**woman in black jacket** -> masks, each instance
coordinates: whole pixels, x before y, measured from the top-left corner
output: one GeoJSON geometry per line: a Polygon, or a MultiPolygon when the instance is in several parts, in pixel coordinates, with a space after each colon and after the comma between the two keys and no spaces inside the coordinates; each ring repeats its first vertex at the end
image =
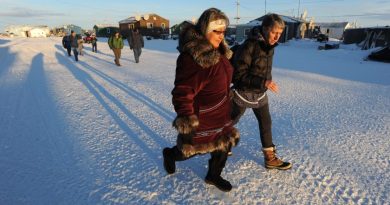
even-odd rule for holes
{"type": "Polygon", "coordinates": [[[268,89],[277,93],[279,89],[277,84],[272,79],[272,64],[274,49],[285,27],[284,21],[276,14],[269,14],[262,20],[262,26],[253,28],[249,37],[238,49],[234,55],[233,64],[235,68],[233,76],[234,92],[232,119],[236,124],[247,108],[251,107],[258,121],[262,146],[265,160],[265,167],[271,169],[278,169],[285,170],[291,168],[292,164],[288,162],[284,162],[277,157],[275,153],[275,146],[272,141],[271,118],[269,111],[268,99],[266,92],[268,89]]]}

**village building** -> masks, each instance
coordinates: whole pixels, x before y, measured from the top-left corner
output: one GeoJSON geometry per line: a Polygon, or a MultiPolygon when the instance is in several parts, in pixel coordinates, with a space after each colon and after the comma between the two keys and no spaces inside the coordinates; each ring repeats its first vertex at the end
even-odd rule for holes
{"type": "Polygon", "coordinates": [[[51,32],[49,27],[47,26],[42,25],[38,26],[24,25],[16,25],[12,26],[8,26],[5,30],[5,31],[9,36],[20,37],[46,37],[50,36],[51,32]]]}
{"type": "Polygon", "coordinates": [[[97,37],[109,37],[116,33],[115,32],[119,31],[119,26],[116,24],[95,24],[93,28],[93,32],[95,33],[97,37]]]}
{"type": "Polygon", "coordinates": [[[361,46],[363,50],[378,47],[386,47],[390,46],[390,27],[388,26],[385,26],[381,27],[374,27],[358,28],[354,28],[345,30],[344,35],[343,43],[348,44],[353,44],[353,43],[362,45],[361,46]]]}
{"type": "Polygon", "coordinates": [[[120,32],[122,36],[127,37],[130,33],[130,31],[134,29],[138,29],[140,33],[144,36],[149,36],[155,38],[161,38],[164,36],[169,35],[169,28],[170,30],[169,20],[166,19],[156,14],[152,13],[153,14],[149,14],[132,16],[123,20],[119,21],[119,26],[120,32]]]}
{"type": "MultiPolygon", "coordinates": [[[[284,21],[286,26],[279,40],[279,42],[285,42],[293,38],[301,37],[300,36],[300,29],[302,28],[302,24],[309,24],[302,20],[294,17],[284,16],[285,15],[280,15],[283,20],[284,21]]],[[[262,20],[263,20],[265,16],[263,16],[248,22],[250,23],[237,25],[236,30],[236,40],[237,42],[241,42],[247,38],[250,31],[253,27],[262,25],[262,20]]],[[[304,26],[307,27],[306,25],[304,26]]]]}
{"type": "Polygon", "coordinates": [[[83,33],[83,29],[79,26],[71,24],[67,24],[69,25],[64,25],[57,27],[53,28],[53,34],[57,36],[64,36],[65,34],[70,35],[71,31],[73,31],[77,34],[81,34],[83,33]]]}
{"type": "Polygon", "coordinates": [[[337,39],[341,40],[343,38],[343,34],[346,29],[354,28],[356,27],[354,23],[344,22],[335,22],[331,23],[315,23],[316,27],[318,27],[319,28],[321,33],[324,34],[325,34],[330,38],[337,39]]]}

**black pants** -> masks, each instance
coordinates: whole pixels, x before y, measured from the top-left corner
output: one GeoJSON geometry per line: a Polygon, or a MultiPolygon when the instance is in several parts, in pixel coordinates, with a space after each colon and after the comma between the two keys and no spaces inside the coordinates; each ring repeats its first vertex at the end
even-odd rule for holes
{"type": "MultiPolygon", "coordinates": [[[[257,119],[260,132],[260,138],[262,145],[263,148],[266,148],[274,146],[272,139],[272,122],[269,110],[268,98],[266,103],[262,106],[258,108],[252,108],[253,111],[257,119]]],[[[246,109],[245,107],[241,107],[238,105],[233,101],[232,111],[231,116],[234,124],[238,123],[239,120],[242,116],[245,113],[246,109]]]]}
{"type": "Polygon", "coordinates": [[[66,49],[67,49],[68,56],[71,56],[71,47],[67,47],[66,49]]]}
{"type": "Polygon", "coordinates": [[[92,43],[92,52],[97,52],[97,44],[96,43],[92,43]]]}
{"type": "Polygon", "coordinates": [[[142,52],[142,49],[140,48],[133,48],[134,55],[136,63],[139,63],[139,58],[142,52]]]}
{"type": "MultiPolygon", "coordinates": [[[[209,161],[209,166],[208,175],[212,176],[212,177],[216,176],[220,176],[222,171],[225,166],[227,159],[228,155],[227,152],[219,151],[215,151],[210,153],[211,154],[211,158],[209,161]]],[[[195,155],[189,157],[185,157],[181,151],[176,147],[178,146],[173,146],[175,147],[170,148],[171,155],[175,161],[183,161],[193,157],[197,155],[195,155]]]]}

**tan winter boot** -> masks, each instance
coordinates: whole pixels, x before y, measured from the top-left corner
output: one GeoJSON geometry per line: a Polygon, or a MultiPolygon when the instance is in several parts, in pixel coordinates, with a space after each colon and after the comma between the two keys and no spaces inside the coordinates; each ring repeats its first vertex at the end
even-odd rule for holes
{"type": "Polygon", "coordinates": [[[268,148],[263,148],[263,151],[265,163],[265,167],[269,169],[273,169],[286,170],[291,168],[292,166],[293,165],[289,162],[284,162],[278,158],[276,156],[276,152],[275,147],[270,147],[268,148]]]}

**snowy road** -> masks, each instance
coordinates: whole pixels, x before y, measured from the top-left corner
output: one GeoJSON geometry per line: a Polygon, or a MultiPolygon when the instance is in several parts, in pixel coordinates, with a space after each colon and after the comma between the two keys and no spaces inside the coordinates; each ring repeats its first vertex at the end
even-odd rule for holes
{"type": "Polygon", "coordinates": [[[16,38],[12,39],[0,39],[0,204],[385,204],[390,202],[390,142],[390,64],[360,60],[368,53],[349,46],[342,46],[340,50],[316,51],[317,42],[301,41],[291,42],[277,47],[274,63],[273,77],[280,86],[280,95],[269,94],[273,126],[274,142],[277,146],[279,155],[293,163],[293,168],[288,171],[266,170],[263,165],[256,120],[249,110],[238,125],[242,140],[229,159],[223,174],[234,185],[231,193],[223,193],[202,181],[207,171],[208,154],[177,163],[177,174],[167,176],[162,166],[161,149],[175,144],[176,132],[170,125],[175,116],[171,102],[170,92],[173,86],[174,73],[177,54],[175,50],[176,41],[148,40],[139,64],[134,63],[132,52],[126,45],[122,52],[121,67],[115,67],[113,60],[113,54],[102,38],[98,44],[99,53],[92,53],[89,45],[85,45],[87,53],[77,62],[67,56],[59,38],[35,39],[16,38]]]}

